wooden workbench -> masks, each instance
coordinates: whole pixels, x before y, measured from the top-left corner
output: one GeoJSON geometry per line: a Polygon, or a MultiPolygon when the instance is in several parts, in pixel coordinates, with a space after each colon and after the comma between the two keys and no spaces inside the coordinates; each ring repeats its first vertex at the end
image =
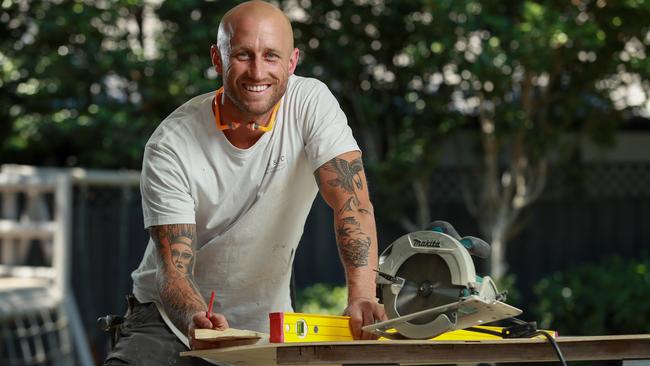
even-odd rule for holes
{"type": "MultiPolygon", "coordinates": [[[[532,362],[559,361],[550,343],[544,339],[508,339],[506,340],[474,341],[418,341],[414,340],[394,341],[371,341],[263,344],[196,351],[183,352],[182,356],[196,356],[237,365],[259,366],[278,365],[399,365],[513,362],[532,362]]],[[[582,337],[558,337],[557,342],[564,356],[567,361],[610,360],[650,360],[650,334],[640,335],[596,336],[582,337]]]]}

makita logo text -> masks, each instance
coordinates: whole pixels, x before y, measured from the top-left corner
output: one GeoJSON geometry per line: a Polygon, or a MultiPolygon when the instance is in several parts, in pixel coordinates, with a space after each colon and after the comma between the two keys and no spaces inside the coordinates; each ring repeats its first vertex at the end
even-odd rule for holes
{"type": "Polygon", "coordinates": [[[440,248],[441,246],[441,242],[437,240],[425,240],[413,239],[413,245],[417,247],[421,247],[440,248]]]}

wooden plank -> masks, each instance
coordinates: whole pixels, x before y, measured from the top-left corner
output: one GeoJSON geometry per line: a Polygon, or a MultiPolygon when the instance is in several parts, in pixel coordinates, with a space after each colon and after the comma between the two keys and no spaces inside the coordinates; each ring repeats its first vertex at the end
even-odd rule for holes
{"type": "Polygon", "coordinates": [[[0,172],[22,176],[38,176],[45,179],[54,175],[55,176],[62,173],[69,174],[75,184],[84,183],[96,186],[139,186],[140,172],[133,170],[107,170],[74,168],[59,168],[39,167],[11,164],[0,165],[0,172]]]}
{"type": "MultiPolygon", "coordinates": [[[[181,355],[203,357],[216,361],[228,362],[237,365],[316,365],[365,364],[399,364],[404,365],[497,362],[557,362],[557,357],[551,345],[545,339],[513,339],[511,340],[469,341],[420,341],[416,340],[394,341],[364,341],[276,344],[245,346],[185,352],[181,355]]],[[[566,359],[572,361],[650,359],[650,335],[621,335],[619,336],[559,337],[557,341],[566,359]]]]}
{"type": "Polygon", "coordinates": [[[21,193],[27,190],[34,192],[40,192],[45,193],[53,191],[55,187],[53,183],[45,182],[38,180],[32,179],[10,180],[5,179],[4,177],[0,175],[0,191],[10,193],[21,193]]]}
{"type": "MultiPolygon", "coordinates": [[[[496,362],[536,362],[557,361],[557,355],[549,342],[545,340],[521,339],[522,340],[474,341],[457,342],[453,341],[423,342],[403,341],[395,341],[385,344],[343,345],[307,345],[291,348],[279,348],[277,354],[278,364],[328,364],[333,362],[349,364],[369,363],[432,364],[496,362]]],[[[650,359],[650,335],[637,336],[577,337],[558,338],[557,342],[567,361],[593,360],[650,359]]]]}
{"type": "Polygon", "coordinates": [[[238,346],[226,348],[190,351],[181,353],[181,356],[189,356],[200,357],[219,362],[223,362],[234,365],[259,366],[272,366],[277,365],[276,356],[276,349],[279,344],[267,344],[259,345],[238,346]]]}
{"type": "Polygon", "coordinates": [[[52,284],[49,280],[41,278],[30,278],[8,277],[4,277],[0,276],[0,295],[4,292],[10,292],[19,289],[42,288],[47,288],[52,284]]]}
{"type": "Polygon", "coordinates": [[[195,338],[199,340],[212,341],[220,341],[241,340],[260,339],[265,337],[268,338],[268,334],[260,333],[254,331],[237,329],[235,328],[229,328],[223,331],[211,329],[195,329],[195,338]]]}
{"type": "Polygon", "coordinates": [[[0,219],[0,233],[3,237],[7,237],[36,238],[48,239],[53,237],[57,229],[57,224],[52,221],[44,221],[39,222],[35,221],[29,222],[20,222],[13,220],[8,220],[0,219]]]}
{"type": "Polygon", "coordinates": [[[213,350],[217,349],[231,349],[242,346],[265,345],[269,345],[269,335],[265,333],[261,333],[248,330],[243,330],[232,328],[230,328],[225,331],[220,331],[209,329],[197,329],[195,332],[195,338],[206,341],[210,341],[213,350]]]}
{"type": "Polygon", "coordinates": [[[52,267],[38,266],[20,266],[8,265],[0,264],[0,277],[6,276],[11,277],[24,278],[28,278],[32,277],[36,278],[40,278],[55,279],[55,271],[52,267]]]}

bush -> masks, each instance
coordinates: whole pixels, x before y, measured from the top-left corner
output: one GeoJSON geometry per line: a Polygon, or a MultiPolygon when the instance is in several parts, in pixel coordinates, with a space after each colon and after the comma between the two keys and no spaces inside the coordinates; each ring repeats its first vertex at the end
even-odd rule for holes
{"type": "Polygon", "coordinates": [[[539,281],[533,288],[540,302],[533,309],[540,321],[540,327],[557,330],[563,335],[582,335],[644,333],[650,332],[650,303],[647,299],[650,292],[650,258],[645,256],[638,260],[626,260],[616,257],[608,259],[599,264],[590,264],[571,270],[554,274],[539,281]]]}
{"type": "Polygon", "coordinates": [[[308,287],[297,291],[297,312],[322,314],[341,315],[347,305],[347,288],[344,286],[336,286],[328,284],[318,283],[308,287]]]}

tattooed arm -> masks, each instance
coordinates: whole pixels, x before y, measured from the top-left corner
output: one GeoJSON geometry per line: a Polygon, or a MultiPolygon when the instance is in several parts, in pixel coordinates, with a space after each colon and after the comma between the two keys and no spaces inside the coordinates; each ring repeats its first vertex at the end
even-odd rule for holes
{"type": "Polygon", "coordinates": [[[149,227],[150,234],[157,248],[158,256],[158,269],[156,275],[156,282],[163,308],[175,326],[182,332],[188,335],[192,341],[193,348],[200,348],[198,343],[193,340],[194,328],[205,328],[224,329],[228,327],[226,319],[220,314],[213,314],[209,321],[206,315],[207,306],[194,282],[193,273],[193,266],[195,261],[196,243],[196,227],[192,224],[174,224],[149,227]]]}
{"type": "Polygon", "coordinates": [[[368,339],[372,336],[361,331],[363,325],[371,324],[377,320],[386,320],[384,309],[375,301],[375,270],[378,266],[377,241],[373,208],[370,201],[360,152],[347,152],[325,163],[314,173],[321,193],[324,199],[334,211],[334,222],[339,253],[346,273],[346,280],[348,287],[348,307],[345,313],[351,316],[351,322],[353,333],[356,339],[368,339]]]}

